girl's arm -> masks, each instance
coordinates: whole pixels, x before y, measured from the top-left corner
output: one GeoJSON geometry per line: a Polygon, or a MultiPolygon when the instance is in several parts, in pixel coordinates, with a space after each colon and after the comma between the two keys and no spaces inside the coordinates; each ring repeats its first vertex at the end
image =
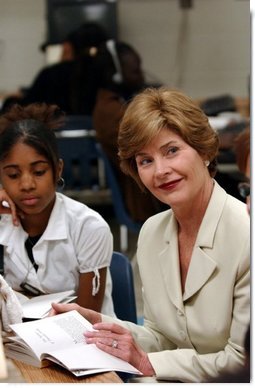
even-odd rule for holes
{"type": "Polygon", "coordinates": [[[95,311],[100,312],[102,307],[104,297],[105,289],[106,277],[107,269],[106,267],[98,270],[100,276],[96,277],[94,272],[84,273],[80,274],[79,282],[79,286],[77,296],[77,303],[81,306],[95,311]],[[93,291],[93,285],[94,284],[95,288],[93,291]],[[95,289],[99,286],[97,290],[95,289]],[[100,284],[97,283],[100,282],[100,284]]]}

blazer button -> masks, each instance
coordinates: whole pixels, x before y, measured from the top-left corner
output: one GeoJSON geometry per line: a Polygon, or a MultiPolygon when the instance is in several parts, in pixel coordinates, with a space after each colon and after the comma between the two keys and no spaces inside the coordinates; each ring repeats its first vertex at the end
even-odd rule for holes
{"type": "Polygon", "coordinates": [[[179,333],[182,340],[185,340],[186,339],[186,335],[184,331],[180,331],[179,333]]]}
{"type": "Polygon", "coordinates": [[[177,315],[181,316],[185,315],[184,314],[181,310],[177,309],[177,315]]]}

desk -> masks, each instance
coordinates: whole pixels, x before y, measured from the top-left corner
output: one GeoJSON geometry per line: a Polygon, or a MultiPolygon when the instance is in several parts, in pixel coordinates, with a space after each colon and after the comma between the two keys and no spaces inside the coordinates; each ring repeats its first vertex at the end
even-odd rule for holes
{"type": "MultiPolygon", "coordinates": [[[[12,362],[21,373],[22,377],[25,378],[23,382],[30,383],[124,383],[118,376],[115,372],[108,372],[85,376],[83,377],[76,377],[66,370],[62,368],[57,365],[53,365],[49,367],[43,368],[37,368],[33,366],[26,364],[16,360],[7,360],[12,362]]],[[[12,383],[10,375],[7,382],[12,383]]]]}

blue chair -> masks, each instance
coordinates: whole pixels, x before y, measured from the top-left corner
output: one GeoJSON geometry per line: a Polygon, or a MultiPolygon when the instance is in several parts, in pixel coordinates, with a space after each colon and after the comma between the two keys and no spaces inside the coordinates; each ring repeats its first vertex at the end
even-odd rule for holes
{"type": "Polygon", "coordinates": [[[102,159],[104,163],[106,179],[108,186],[111,191],[115,216],[120,226],[120,249],[123,253],[127,250],[128,246],[128,230],[132,231],[136,233],[139,233],[142,223],[137,222],[133,221],[128,212],[125,206],[123,196],[121,191],[113,168],[110,161],[102,148],[101,144],[97,143],[96,145],[99,155],[102,159]]]}
{"type": "Polygon", "coordinates": [[[83,129],[88,130],[94,130],[92,116],[86,115],[68,115],[66,116],[65,117],[65,123],[62,128],[57,129],[57,131],[62,130],[79,130],[83,129]]]}
{"type": "Polygon", "coordinates": [[[64,161],[63,177],[65,180],[66,188],[73,188],[77,189],[92,188],[99,185],[97,171],[98,155],[95,138],[89,134],[84,132],[84,130],[70,130],[68,131],[64,130],[56,133],[59,152],[60,156],[64,161]]]}
{"type": "Polygon", "coordinates": [[[119,319],[137,323],[137,315],[135,293],[134,289],[133,270],[130,262],[128,258],[123,253],[114,251],[112,257],[110,268],[110,272],[112,277],[112,282],[113,286],[112,293],[114,308],[116,315],[119,319]]]}
{"type": "Polygon", "coordinates": [[[57,142],[60,156],[64,162],[63,177],[65,181],[65,186],[62,192],[72,198],[90,205],[112,204],[110,189],[105,188],[104,165],[102,168],[102,161],[98,153],[96,145],[95,130],[76,129],[71,130],[62,130],[56,132],[57,142]]]}

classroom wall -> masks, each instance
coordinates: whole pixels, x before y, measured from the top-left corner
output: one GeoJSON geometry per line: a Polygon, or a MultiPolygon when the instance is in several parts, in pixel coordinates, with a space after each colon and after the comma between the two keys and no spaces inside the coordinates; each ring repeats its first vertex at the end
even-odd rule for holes
{"type": "MultiPolygon", "coordinates": [[[[199,98],[229,93],[236,96],[244,97],[248,96],[248,88],[250,69],[250,2],[246,0],[192,0],[192,8],[182,9],[180,0],[118,0],[119,37],[133,45],[141,55],[148,80],[161,83],[182,89],[194,97],[199,98]]],[[[41,67],[45,65],[45,56],[39,49],[40,44],[45,41],[46,33],[46,2],[42,0],[0,0],[0,94],[28,86],[41,67]]]]}

